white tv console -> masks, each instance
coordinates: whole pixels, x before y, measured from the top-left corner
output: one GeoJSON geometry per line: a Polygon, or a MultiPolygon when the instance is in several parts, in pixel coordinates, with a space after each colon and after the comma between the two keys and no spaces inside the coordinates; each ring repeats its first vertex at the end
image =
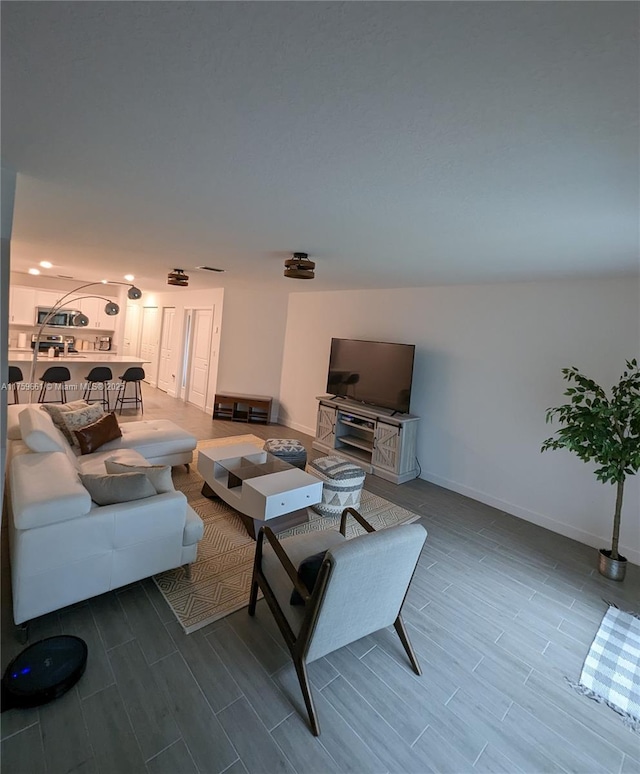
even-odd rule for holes
{"type": "Polygon", "coordinates": [[[403,483],[417,477],[416,442],[419,417],[409,414],[394,414],[390,410],[361,404],[347,399],[320,395],[317,418],[316,437],[312,445],[314,449],[331,454],[336,454],[357,464],[366,471],[397,484],[403,483]]]}

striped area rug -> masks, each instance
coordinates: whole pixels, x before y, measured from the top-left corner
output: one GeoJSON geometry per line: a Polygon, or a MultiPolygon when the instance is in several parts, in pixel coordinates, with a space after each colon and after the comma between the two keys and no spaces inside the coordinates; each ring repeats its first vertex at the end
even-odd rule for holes
{"type": "MultiPolygon", "coordinates": [[[[199,441],[192,467],[189,473],[181,466],[173,470],[174,486],[185,494],[190,505],[204,521],[204,536],[198,547],[198,558],[191,568],[191,578],[187,579],[184,569],[180,567],[154,576],[154,580],[187,634],[195,631],[243,607],[248,604],[255,542],[247,533],[236,511],[220,500],[210,500],[201,495],[203,480],[197,471],[197,450],[239,443],[254,443],[259,450],[265,441],[253,434],[199,441]]],[[[359,511],[376,529],[417,520],[419,516],[365,490],[362,495],[359,511]]],[[[321,517],[309,508],[309,521],[281,533],[281,537],[312,531],[337,528],[340,517],[321,517]]],[[[350,526],[347,537],[351,537],[361,531],[359,527],[350,526]]]]}

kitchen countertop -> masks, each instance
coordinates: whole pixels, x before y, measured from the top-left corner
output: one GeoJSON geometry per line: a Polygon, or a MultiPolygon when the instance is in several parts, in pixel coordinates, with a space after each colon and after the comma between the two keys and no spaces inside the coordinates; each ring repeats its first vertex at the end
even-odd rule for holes
{"type": "MultiPolygon", "coordinates": [[[[37,358],[37,364],[46,363],[53,365],[60,364],[71,364],[77,362],[114,363],[118,364],[145,363],[151,362],[142,357],[110,355],[106,353],[84,351],[76,354],[70,354],[66,356],[61,356],[57,358],[50,358],[45,354],[39,354],[37,358]]],[[[9,350],[9,364],[20,363],[31,363],[33,358],[32,353],[23,351],[13,351],[9,350]]]]}

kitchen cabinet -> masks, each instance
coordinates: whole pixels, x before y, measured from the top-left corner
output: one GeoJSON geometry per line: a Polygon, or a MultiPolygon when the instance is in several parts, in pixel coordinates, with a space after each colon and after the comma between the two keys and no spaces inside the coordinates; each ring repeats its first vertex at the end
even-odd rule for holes
{"type": "MultiPolygon", "coordinates": [[[[35,295],[35,306],[38,307],[52,308],[60,298],[64,295],[64,291],[51,291],[36,289],[32,289],[35,295]]],[[[69,305],[65,303],[62,307],[66,307],[69,305]]]]}
{"type": "Polygon", "coordinates": [[[36,289],[19,286],[11,286],[10,289],[9,309],[10,307],[9,321],[11,324],[22,325],[34,325],[36,318],[36,289]]]}
{"type": "Polygon", "coordinates": [[[113,332],[115,329],[116,317],[107,315],[104,310],[107,301],[102,298],[86,297],[75,302],[79,307],[80,311],[89,318],[88,329],[98,329],[113,332]]]}

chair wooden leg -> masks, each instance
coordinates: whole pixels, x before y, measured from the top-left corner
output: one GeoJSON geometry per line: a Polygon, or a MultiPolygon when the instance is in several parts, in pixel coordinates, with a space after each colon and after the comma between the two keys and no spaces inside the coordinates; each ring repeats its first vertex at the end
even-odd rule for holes
{"type": "Polygon", "coordinates": [[[185,572],[185,575],[186,579],[190,580],[191,578],[191,564],[188,563],[182,566],[185,572]]]}
{"type": "Polygon", "coordinates": [[[185,468],[187,473],[191,472],[190,471],[190,463],[185,463],[185,468]]]}
{"type": "Polygon", "coordinates": [[[250,592],[250,596],[248,609],[248,613],[250,616],[254,616],[257,602],[258,588],[259,588],[258,583],[254,576],[252,580],[250,592]]]}
{"type": "Polygon", "coordinates": [[[398,635],[407,654],[413,668],[416,674],[421,675],[422,672],[415,653],[410,641],[403,621],[399,614],[394,624],[394,627],[398,635]]]}
{"type": "Polygon", "coordinates": [[[320,728],[316,710],[313,702],[305,663],[300,659],[293,657],[294,664],[303,696],[309,719],[311,730],[314,736],[320,736],[320,728]]]}

